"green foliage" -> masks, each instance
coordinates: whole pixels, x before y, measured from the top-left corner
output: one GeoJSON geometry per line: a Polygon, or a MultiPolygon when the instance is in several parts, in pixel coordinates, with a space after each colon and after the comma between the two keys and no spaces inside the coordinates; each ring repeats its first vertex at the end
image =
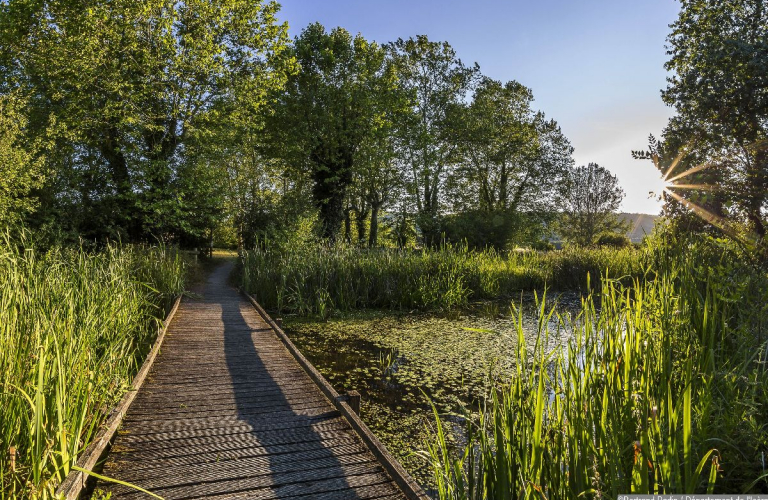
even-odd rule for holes
{"type": "Polygon", "coordinates": [[[427,246],[437,246],[440,240],[440,203],[446,175],[446,169],[451,163],[451,156],[455,143],[451,136],[451,110],[465,98],[479,72],[479,68],[476,64],[472,67],[465,66],[448,43],[430,41],[424,34],[407,40],[399,39],[388,46],[403,85],[413,100],[410,112],[404,116],[399,124],[397,138],[401,145],[408,172],[408,194],[414,198],[416,207],[416,221],[421,230],[423,239],[427,246]]]}
{"type": "Polygon", "coordinates": [[[478,249],[492,248],[498,250],[505,250],[512,243],[519,243],[517,237],[521,237],[524,230],[531,227],[526,224],[525,217],[513,211],[496,210],[492,211],[478,210],[468,210],[444,217],[441,222],[446,240],[454,244],[466,244],[469,248],[478,249]]]}
{"type": "Polygon", "coordinates": [[[504,84],[486,77],[476,86],[473,98],[468,104],[458,104],[451,109],[450,130],[457,149],[455,160],[458,165],[448,181],[455,209],[475,209],[516,213],[540,214],[554,211],[554,195],[573,162],[571,156],[573,149],[554,120],[546,120],[542,112],[534,113],[531,107],[533,96],[531,90],[514,81],[504,84]]]}
{"type": "Polygon", "coordinates": [[[363,161],[358,154],[358,149],[365,144],[370,144],[381,129],[387,129],[398,104],[398,81],[391,67],[387,62],[384,49],[374,42],[369,42],[360,35],[354,37],[341,27],[327,33],[321,24],[315,23],[304,29],[294,42],[292,53],[298,63],[299,71],[289,77],[285,90],[275,95],[274,113],[268,117],[269,150],[272,157],[282,159],[295,168],[307,172],[312,181],[312,195],[319,212],[323,236],[334,240],[339,234],[343,217],[343,205],[347,190],[352,183],[356,165],[363,161]]]}
{"type": "Polygon", "coordinates": [[[25,136],[27,120],[23,113],[23,102],[19,97],[18,93],[0,95],[0,227],[6,227],[20,223],[25,215],[31,212],[37,206],[37,201],[32,195],[32,191],[42,185],[43,177],[42,160],[37,156],[36,147],[30,147],[25,136]]]}
{"type": "Polygon", "coordinates": [[[616,213],[624,197],[624,192],[620,187],[617,177],[604,168],[594,163],[584,166],[571,169],[562,187],[559,199],[562,212],[558,230],[560,234],[567,241],[580,246],[589,246],[593,244],[598,234],[605,232],[614,232],[625,228],[619,219],[616,213]]]}
{"type": "Polygon", "coordinates": [[[755,269],[750,259],[722,259],[722,251],[737,258],[738,248],[724,241],[675,242],[655,248],[652,274],[628,287],[605,279],[600,295],[584,299],[581,315],[569,324],[574,334],[566,345],[552,353],[545,349],[548,338],[547,319],[551,314],[542,301],[538,342],[530,352],[519,328],[517,374],[485,403],[478,416],[467,415],[467,447],[456,450],[446,438],[447,428],[436,412],[437,428],[427,449],[440,499],[531,498],[617,498],[620,494],[761,492],[768,488],[761,459],[768,437],[766,422],[768,375],[765,370],[766,343],[763,334],[765,318],[755,325],[754,313],[763,309],[768,277],[765,269],[755,269]],[[752,288],[736,302],[729,297],[743,287],[752,288]]]}
{"type": "Polygon", "coordinates": [[[97,254],[75,249],[54,249],[45,253],[23,248],[24,242],[11,242],[5,238],[0,247],[0,425],[0,469],[0,495],[29,498],[52,498],[52,492],[76,462],[78,455],[91,442],[107,414],[128,387],[154,338],[158,322],[175,296],[184,289],[184,268],[179,258],[160,248],[108,247],[97,254]],[[9,472],[7,449],[16,447],[16,472],[9,472]]]}
{"type": "Polygon", "coordinates": [[[628,236],[624,234],[619,233],[615,232],[605,232],[598,235],[594,243],[598,246],[604,246],[618,248],[624,248],[630,246],[632,244],[628,236]]]}
{"type": "Polygon", "coordinates": [[[531,248],[538,251],[551,251],[556,250],[556,246],[552,242],[545,240],[536,240],[531,244],[531,248]]]}
{"type": "Polygon", "coordinates": [[[635,157],[653,160],[658,169],[671,181],[665,200],[665,213],[678,219],[684,229],[705,230],[708,223],[731,236],[751,240],[765,237],[768,195],[768,93],[768,9],[762,0],[685,0],[667,39],[670,58],[665,67],[672,75],[662,95],[665,103],[676,108],[676,115],[671,118],[659,144],[652,138],[648,151],[635,152],[635,157]],[[694,217],[685,217],[689,212],[696,212],[694,217]]]}
{"type": "Polygon", "coordinates": [[[284,65],[278,58],[286,44],[287,27],[276,23],[277,4],[271,2],[228,0],[220,2],[192,1],[173,3],[155,0],[80,3],[68,0],[35,3],[13,0],[0,6],[0,38],[8,56],[0,72],[0,89],[17,89],[31,96],[25,110],[29,120],[27,132],[30,139],[50,141],[54,146],[46,159],[50,177],[39,209],[62,226],[90,238],[168,239],[199,238],[208,228],[220,202],[215,195],[220,189],[216,168],[199,168],[200,145],[220,130],[227,114],[221,114],[235,101],[253,112],[262,104],[268,91],[284,82],[284,65]]]}
{"type": "Polygon", "coordinates": [[[439,249],[425,249],[420,251],[387,249],[367,250],[342,245],[332,246],[309,244],[302,246],[267,246],[243,253],[243,288],[254,295],[266,308],[301,314],[316,314],[322,311],[346,311],[365,308],[406,309],[446,309],[466,305],[469,300],[492,299],[511,296],[520,290],[543,289],[548,286],[557,289],[587,289],[588,276],[609,275],[616,278],[642,275],[644,254],[631,248],[618,251],[611,249],[575,249],[541,254],[532,252],[502,254],[492,250],[472,251],[460,246],[445,245],[439,249]]]}

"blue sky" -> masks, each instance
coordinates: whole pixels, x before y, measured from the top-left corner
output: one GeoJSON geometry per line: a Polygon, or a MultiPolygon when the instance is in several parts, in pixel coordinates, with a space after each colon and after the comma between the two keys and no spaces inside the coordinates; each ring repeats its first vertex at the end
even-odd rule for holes
{"type": "Polygon", "coordinates": [[[650,132],[658,136],[673,111],[661,102],[660,91],[666,84],[663,65],[667,58],[664,47],[669,25],[677,16],[679,5],[675,0],[477,0],[473,2],[454,0],[282,0],[281,19],[288,22],[291,36],[295,36],[311,22],[319,21],[328,28],[339,26],[381,43],[423,34],[434,40],[447,40],[466,64],[478,62],[483,74],[498,80],[516,80],[533,89],[535,107],[557,121],[575,148],[576,163],[598,162],[617,175],[626,194],[622,209],[629,212],[657,213],[661,205],[647,194],[661,187],[660,177],[650,163],[631,159],[630,150],[645,148],[650,132]]]}

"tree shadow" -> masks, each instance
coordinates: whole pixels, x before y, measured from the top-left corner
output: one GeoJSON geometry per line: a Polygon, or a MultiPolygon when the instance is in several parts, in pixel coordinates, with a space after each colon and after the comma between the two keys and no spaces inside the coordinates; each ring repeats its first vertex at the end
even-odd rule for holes
{"type": "Polygon", "coordinates": [[[347,475],[356,471],[363,460],[358,447],[338,447],[336,453],[325,445],[338,427],[339,414],[327,401],[306,375],[296,376],[295,370],[300,368],[278,340],[270,327],[257,328],[246,320],[242,311],[254,309],[238,292],[226,284],[226,276],[216,275],[227,270],[219,268],[211,277],[205,299],[222,305],[221,315],[224,326],[224,350],[239,420],[250,426],[253,446],[265,457],[260,466],[252,468],[253,488],[271,488],[275,498],[286,498],[298,495],[316,495],[325,498],[359,498],[348,482],[347,475]]]}

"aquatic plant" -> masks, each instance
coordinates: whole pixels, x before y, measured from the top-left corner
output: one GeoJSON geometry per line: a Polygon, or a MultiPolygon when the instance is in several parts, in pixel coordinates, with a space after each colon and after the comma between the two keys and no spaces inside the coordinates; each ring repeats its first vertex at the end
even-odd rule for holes
{"type": "Polygon", "coordinates": [[[304,315],[317,313],[326,318],[332,310],[349,311],[364,308],[376,308],[406,310],[415,309],[431,310],[463,307],[471,300],[510,298],[518,291],[549,288],[560,289],[586,289],[588,276],[606,275],[627,280],[644,273],[644,251],[632,249],[570,249],[553,252],[514,252],[503,254],[492,250],[475,251],[449,245],[433,250],[362,249],[348,246],[315,245],[289,248],[267,246],[242,253],[242,286],[267,308],[304,315]]]}
{"type": "Polygon", "coordinates": [[[110,410],[123,394],[151,345],[157,326],[172,298],[184,289],[184,266],[176,254],[163,248],[109,247],[95,253],[74,249],[54,249],[44,253],[24,248],[24,241],[12,242],[6,239],[0,243],[0,498],[50,498],[55,488],[75,464],[79,453],[90,443],[110,410]]]}
{"type": "MultiPolygon", "coordinates": [[[[762,457],[768,444],[768,375],[766,371],[766,344],[760,333],[766,319],[755,320],[754,313],[765,312],[764,294],[768,288],[768,275],[732,246],[713,240],[701,242],[674,242],[654,249],[655,273],[626,287],[615,280],[604,279],[601,293],[584,299],[581,314],[570,324],[574,334],[563,347],[552,350],[543,349],[548,334],[545,321],[540,323],[539,340],[531,351],[523,338],[522,322],[518,332],[517,373],[490,395],[478,417],[466,415],[468,443],[461,450],[452,445],[444,420],[435,409],[436,428],[424,454],[431,464],[439,499],[588,498],[615,498],[624,493],[670,493],[767,491],[768,477],[762,457]],[[737,290],[742,292],[740,301],[729,300],[737,290]]],[[[547,317],[543,303],[540,317],[547,317]]]]}

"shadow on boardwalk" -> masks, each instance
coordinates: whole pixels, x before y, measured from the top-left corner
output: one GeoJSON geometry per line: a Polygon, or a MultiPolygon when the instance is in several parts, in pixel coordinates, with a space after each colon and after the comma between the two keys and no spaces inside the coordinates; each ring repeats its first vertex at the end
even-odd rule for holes
{"type": "MultiPolygon", "coordinates": [[[[244,303],[240,300],[222,300],[222,320],[225,326],[224,337],[226,359],[232,382],[239,418],[251,426],[253,435],[264,448],[269,458],[269,471],[272,478],[272,488],[278,498],[288,498],[300,493],[301,483],[331,480],[335,490],[351,490],[343,498],[360,498],[351,489],[338,457],[324,445],[323,436],[313,427],[340,418],[334,409],[318,415],[293,410],[302,406],[300,397],[307,388],[292,384],[286,380],[279,381],[271,376],[276,367],[273,361],[269,366],[261,357],[271,355],[267,349],[261,354],[256,346],[257,335],[274,335],[270,327],[253,330],[242,315],[241,308],[244,303]],[[276,429],[290,430],[291,437],[287,440],[274,440],[276,429]],[[299,480],[299,485],[292,487],[287,485],[299,480]],[[296,398],[290,402],[286,394],[290,394],[296,398]],[[253,375],[258,375],[258,381],[253,382],[253,375]]],[[[216,291],[224,295],[239,294],[231,289],[216,291]]],[[[227,266],[218,269],[217,273],[229,272],[227,266]]],[[[218,283],[226,282],[219,277],[218,283]]]]}
{"type": "MultiPolygon", "coordinates": [[[[168,330],[165,341],[146,382],[128,412],[104,468],[104,475],[140,486],[167,499],[220,498],[250,498],[259,499],[320,498],[329,500],[405,498],[355,433],[315,385],[252,305],[226,282],[233,265],[231,261],[213,270],[199,300],[184,300],[168,330]]],[[[123,486],[101,482],[98,486],[116,498],[150,498],[145,494],[123,486]]]]}

